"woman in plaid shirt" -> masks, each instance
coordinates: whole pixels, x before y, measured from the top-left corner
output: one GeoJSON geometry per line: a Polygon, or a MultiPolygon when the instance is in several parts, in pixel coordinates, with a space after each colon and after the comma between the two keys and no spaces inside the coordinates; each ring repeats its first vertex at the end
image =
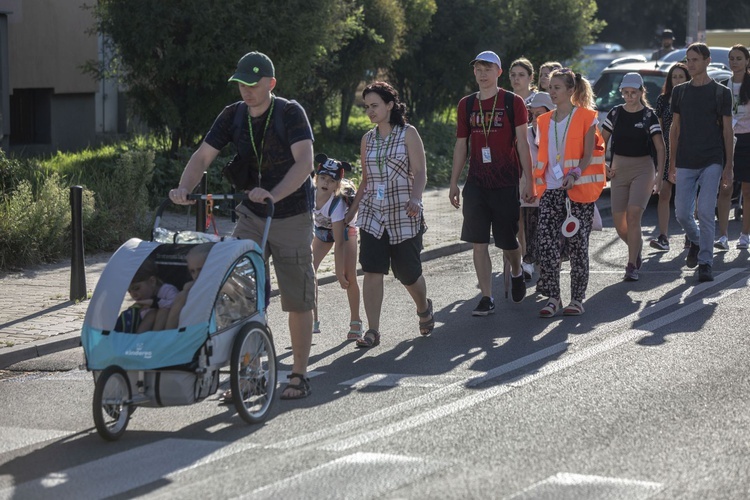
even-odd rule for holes
{"type": "Polygon", "coordinates": [[[369,328],[357,343],[357,347],[367,348],[380,344],[380,316],[383,298],[383,280],[391,267],[394,275],[405,287],[415,302],[421,335],[426,336],[432,332],[434,324],[432,301],[428,299],[421,265],[422,235],[425,230],[421,198],[426,182],[426,160],[422,141],[416,129],[405,122],[405,106],[399,99],[397,91],[386,82],[376,82],[366,87],[363,92],[366,113],[375,127],[364,135],[361,142],[362,181],[348,214],[358,213],[357,223],[361,236],[359,261],[364,272],[363,299],[369,328]]]}

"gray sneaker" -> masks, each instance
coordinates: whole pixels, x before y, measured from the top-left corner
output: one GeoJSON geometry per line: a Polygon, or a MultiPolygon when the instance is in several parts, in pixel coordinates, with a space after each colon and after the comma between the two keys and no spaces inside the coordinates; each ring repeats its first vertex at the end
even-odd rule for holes
{"type": "Polygon", "coordinates": [[[708,282],[714,280],[712,272],[712,267],[708,264],[700,264],[698,267],[698,277],[700,282],[708,282]]]}
{"type": "Polygon", "coordinates": [[[639,275],[637,267],[633,263],[628,263],[626,269],[624,279],[626,281],[639,281],[639,275]]]}
{"type": "Polygon", "coordinates": [[[480,299],[479,303],[472,313],[473,316],[486,316],[495,312],[495,307],[492,297],[484,296],[480,299]]]}

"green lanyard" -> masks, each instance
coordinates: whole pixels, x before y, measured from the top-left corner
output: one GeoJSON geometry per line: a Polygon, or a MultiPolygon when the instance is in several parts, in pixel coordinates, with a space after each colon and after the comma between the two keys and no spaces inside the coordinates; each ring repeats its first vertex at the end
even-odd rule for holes
{"type": "MultiPolygon", "coordinates": [[[[485,138],[485,146],[488,147],[488,136],[491,129],[491,124],[488,128],[485,124],[484,113],[482,108],[481,99],[478,99],[478,103],[480,112],[481,122],[483,130],[483,134],[485,138]]],[[[495,95],[491,112],[490,120],[492,120],[494,116],[495,108],[499,91],[495,95]]],[[[513,126],[513,124],[510,125],[513,126]]]]}
{"type": "Polygon", "coordinates": [[[272,96],[271,104],[269,110],[265,123],[262,135],[260,149],[260,154],[259,156],[255,141],[251,117],[248,110],[248,122],[251,142],[256,158],[258,161],[258,187],[261,187],[261,174],[263,155],[263,151],[266,133],[268,128],[273,111],[275,101],[275,97],[272,96]]]}
{"type": "Polygon", "coordinates": [[[393,134],[393,129],[385,141],[381,138],[376,126],[375,132],[376,144],[376,161],[379,171],[382,176],[383,170],[384,156],[387,155],[389,145],[393,134]],[[380,144],[385,142],[382,149],[380,144]],[[385,153],[385,155],[382,154],[385,153]]]}
{"type": "MultiPolygon", "coordinates": [[[[560,146],[558,142],[557,119],[557,110],[555,110],[554,120],[555,124],[554,129],[555,134],[556,156],[556,164],[559,164],[560,160],[560,146]]],[[[571,120],[575,107],[573,107],[570,112],[567,119],[563,136],[563,145],[564,145],[566,138],[569,124],[571,120]]]]}

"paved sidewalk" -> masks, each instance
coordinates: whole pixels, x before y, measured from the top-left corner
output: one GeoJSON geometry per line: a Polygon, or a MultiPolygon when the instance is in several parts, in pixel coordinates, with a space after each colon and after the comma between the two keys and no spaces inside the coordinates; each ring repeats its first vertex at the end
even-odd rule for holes
{"type": "MultiPolygon", "coordinates": [[[[76,303],[69,300],[70,280],[70,261],[40,266],[17,273],[0,274],[0,287],[4,292],[0,298],[0,369],[29,359],[80,345],[80,331],[89,300],[76,303]]],[[[429,260],[470,249],[472,245],[459,241],[462,219],[461,210],[453,209],[448,200],[448,188],[427,189],[423,197],[428,230],[424,236],[423,261],[429,260]]],[[[111,254],[99,254],[86,256],[86,286],[90,297],[111,254]]],[[[164,218],[163,227],[189,229],[194,228],[194,219],[184,215],[171,215],[164,218]]],[[[332,251],[321,264],[318,275],[320,285],[335,281],[332,251]]],[[[230,218],[219,218],[217,224],[220,234],[231,234],[232,225],[230,218]]],[[[605,217],[609,211],[609,196],[606,192],[597,204],[605,217]]]]}

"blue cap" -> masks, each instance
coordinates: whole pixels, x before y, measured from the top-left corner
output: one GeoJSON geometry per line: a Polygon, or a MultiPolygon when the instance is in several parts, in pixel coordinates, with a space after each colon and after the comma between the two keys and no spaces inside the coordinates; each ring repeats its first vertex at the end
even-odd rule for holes
{"type": "Polygon", "coordinates": [[[483,51],[474,58],[469,64],[474,65],[477,61],[481,61],[489,63],[493,63],[497,65],[501,70],[501,61],[498,55],[492,51],[483,51]]]}

